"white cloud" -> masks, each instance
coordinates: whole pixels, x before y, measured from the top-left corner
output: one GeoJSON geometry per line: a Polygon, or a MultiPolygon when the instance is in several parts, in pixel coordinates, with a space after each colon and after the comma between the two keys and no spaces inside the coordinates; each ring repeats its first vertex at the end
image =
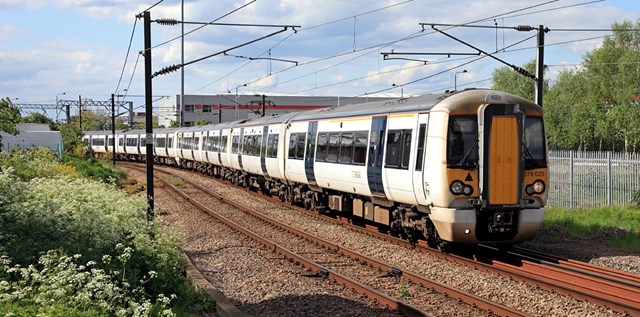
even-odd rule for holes
{"type": "MultiPolygon", "coordinates": [[[[298,61],[300,66],[277,60],[250,60],[226,56],[218,56],[186,67],[187,92],[202,89],[196,93],[220,93],[244,83],[252,83],[246,90],[285,93],[359,95],[426,78],[403,88],[405,94],[412,91],[437,91],[453,87],[454,71],[438,73],[467,61],[456,57],[424,56],[427,60],[438,60],[442,62],[424,65],[416,62],[382,60],[380,52],[395,50],[399,52],[474,52],[474,50],[428,28],[422,33],[419,23],[467,23],[533,5],[530,1],[476,0],[446,1],[350,0],[273,0],[254,2],[218,22],[302,25],[294,35],[291,30],[235,50],[229,54],[266,58],[270,49],[272,58],[298,61]],[[409,35],[420,35],[411,39],[399,41],[409,35]]],[[[156,3],[122,0],[7,0],[0,2],[0,41],[0,71],[3,75],[0,95],[55,96],[62,88],[70,94],[75,90],[83,94],[108,95],[116,86],[131,33],[134,15],[156,3]],[[80,16],[57,24],[40,15],[49,11],[80,16]],[[31,16],[42,19],[28,27],[11,21],[17,15],[31,16]]],[[[616,0],[540,13],[496,18],[498,25],[543,24],[552,30],[546,34],[546,44],[567,43],[547,47],[545,59],[547,64],[574,63],[581,61],[583,54],[601,45],[602,39],[575,41],[602,35],[598,33],[557,31],[561,28],[607,28],[615,21],[636,20],[640,10],[617,7],[616,0]]],[[[186,62],[250,41],[276,30],[272,28],[207,26],[185,37],[185,58],[186,62]]],[[[185,20],[190,21],[212,21],[251,1],[247,0],[225,1],[193,0],[185,2],[185,20]]],[[[491,29],[454,28],[445,32],[488,51],[495,50],[497,33],[491,29]]],[[[504,65],[486,58],[465,66],[469,73],[457,75],[459,85],[489,77],[493,69],[504,65]]],[[[153,72],[180,61],[180,40],[153,49],[153,72]]],[[[499,55],[509,62],[519,66],[535,57],[535,38],[517,46],[525,50],[499,55]]],[[[179,75],[172,74],[154,79],[154,93],[165,95],[179,93],[179,75]]],[[[151,9],[152,18],[180,18],[180,1],[164,2],[151,9]]],[[[127,83],[142,45],[142,21],[138,19],[131,53],[123,81],[127,83]]],[[[156,45],[180,35],[180,26],[163,26],[152,24],[152,43],[156,45]]],[[[498,45],[508,45],[535,34],[504,30],[498,32],[498,45]]],[[[143,63],[140,57],[130,93],[140,93],[143,89],[143,63]]],[[[564,6],[562,1],[530,10],[535,11],[564,6]]],[[[187,24],[184,29],[188,31],[200,26],[187,24]]],[[[492,26],[494,19],[479,24],[492,26]]]]}

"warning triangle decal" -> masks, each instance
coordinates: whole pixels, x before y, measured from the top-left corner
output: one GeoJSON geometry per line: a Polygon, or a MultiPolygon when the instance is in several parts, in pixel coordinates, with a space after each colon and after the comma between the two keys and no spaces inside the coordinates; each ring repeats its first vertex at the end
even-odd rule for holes
{"type": "Polygon", "coordinates": [[[465,179],[465,181],[472,181],[473,179],[470,173],[469,172],[465,179]]]}

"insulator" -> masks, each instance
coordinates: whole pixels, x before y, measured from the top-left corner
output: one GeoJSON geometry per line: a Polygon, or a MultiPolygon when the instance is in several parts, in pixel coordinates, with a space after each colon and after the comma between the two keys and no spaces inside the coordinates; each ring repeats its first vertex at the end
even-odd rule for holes
{"type": "Polygon", "coordinates": [[[157,19],[156,22],[161,25],[174,25],[178,24],[178,21],[175,19],[167,18],[163,18],[161,19],[157,19]]]}
{"type": "Polygon", "coordinates": [[[527,25],[519,25],[514,28],[518,31],[531,31],[535,29],[533,26],[527,25]]]}

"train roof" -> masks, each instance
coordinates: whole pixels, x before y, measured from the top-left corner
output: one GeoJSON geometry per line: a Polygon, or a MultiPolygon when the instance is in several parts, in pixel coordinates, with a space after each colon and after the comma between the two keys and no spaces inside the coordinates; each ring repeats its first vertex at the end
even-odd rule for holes
{"type": "MultiPolygon", "coordinates": [[[[112,131],[110,130],[108,131],[83,131],[83,132],[85,136],[92,135],[111,135],[112,133],[112,131]]],[[[115,133],[117,134],[121,134],[125,131],[123,130],[116,130],[115,133]]]]}

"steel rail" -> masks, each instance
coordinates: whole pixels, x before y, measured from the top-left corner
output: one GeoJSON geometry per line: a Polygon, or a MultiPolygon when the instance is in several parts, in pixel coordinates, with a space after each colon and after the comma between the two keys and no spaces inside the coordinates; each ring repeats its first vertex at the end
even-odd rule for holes
{"type": "MultiPolygon", "coordinates": [[[[235,230],[247,236],[253,240],[261,244],[267,249],[277,253],[297,264],[301,265],[314,271],[320,276],[324,277],[366,296],[379,303],[408,317],[430,317],[431,315],[423,311],[392,298],[378,291],[307,259],[286,248],[247,229],[235,222],[217,213],[188,195],[163,178],[156,175],[155,177],[159,180],[167,187],[188,201],[202,211],[235,230]]],[[[244,210],[249,210],[242,206],[219,195],[213,195],[217,198],[225,203],[237,208],[244,210]]],[[[203,187],[187,179],[181,178],[186,182],[195,187],[208,193],[211,193],[203,187]]],[[[145,170],[131,165],[130,168],[142,171],[145,170]]],[[[255,211],[251,211],[252,215],[255,211]]]]}

